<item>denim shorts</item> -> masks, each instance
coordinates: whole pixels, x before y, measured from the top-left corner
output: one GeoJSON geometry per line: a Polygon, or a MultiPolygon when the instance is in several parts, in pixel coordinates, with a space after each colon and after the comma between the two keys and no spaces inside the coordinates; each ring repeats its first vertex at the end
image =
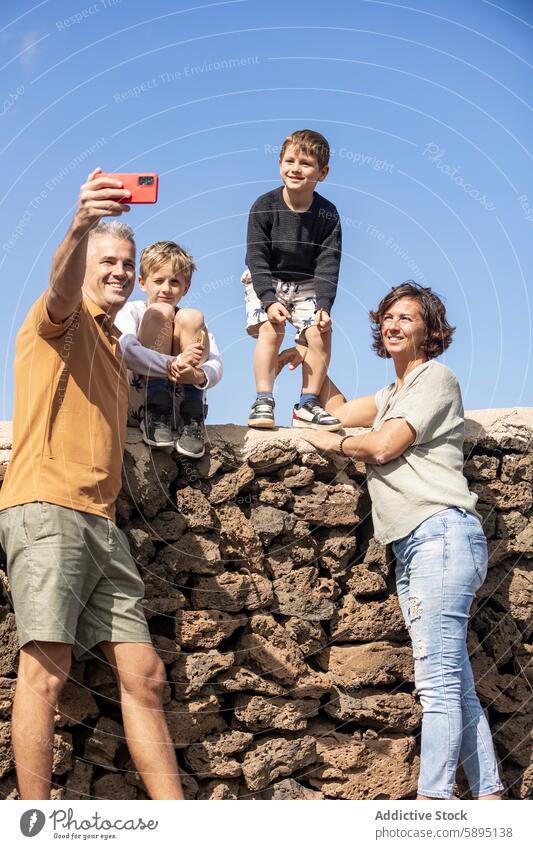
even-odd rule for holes
{"type": "Polygon", "coordinates": [[[0,511],[0,543],[5,551],[20,647],[33,640],[71,644],[77,660],[90,657],[92,648],[102,641],[152,643],[142,604],[144,585],[131,554],[126,536],[115,524],[106,518],[45,502],[32,502],[0,511]]]}

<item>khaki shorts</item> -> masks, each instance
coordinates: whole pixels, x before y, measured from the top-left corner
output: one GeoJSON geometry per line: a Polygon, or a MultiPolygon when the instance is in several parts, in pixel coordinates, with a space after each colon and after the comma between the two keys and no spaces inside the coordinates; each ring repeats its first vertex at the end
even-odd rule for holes
{"type": "MultiPolygon", "coordinates": [[[[289,322],[297,329],[297,339],[305,340],[305,330],[315,323],[316,302],[314,281],[308,280],[298,283],[287,283],[272,276],[272,281],[275,287],[276,300],[288,309],[290,316],[289,322]]],[[[250,271],[246,269],[241,277],[245,292],[245,299],[248,334],[255,338],[258,336],[259,326],[268,320],[268,316],[255,292],[252,284],[250,271]]]]}
{"type": "Polygon", "coordinates": [[[144,585],[131,555],[126,535],[111,521],[99,516],[66,508],[46,502],[32,502],[0,511],[0,543],[5,551],[20,647],[33,640],[47,641],[71,644],[77,661],[92,656],[91,650],[102,641],[152,643],[141,604],[144,594],[144,585]]]}

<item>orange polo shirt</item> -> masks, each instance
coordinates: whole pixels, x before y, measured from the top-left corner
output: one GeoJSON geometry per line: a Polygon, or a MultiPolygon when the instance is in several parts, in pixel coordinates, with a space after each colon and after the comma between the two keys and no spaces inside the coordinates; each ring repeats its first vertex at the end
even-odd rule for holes
{"type": "Polygon", "coordinates": [[[15,400],[13,422],[13,450],[0,495],[0,509],[35,501],[44,501],[115,520],[115,500],[121,487],[122,460],[126,431],[128,389],[125,364],[122,359],[118,342],[120,333],[116,327],[104,328],[105,312],[84,294],[78,311],[59,325],[51,321],[45,303],[46,291],[32,306],[17,336],[15,363],[15,400]]]}

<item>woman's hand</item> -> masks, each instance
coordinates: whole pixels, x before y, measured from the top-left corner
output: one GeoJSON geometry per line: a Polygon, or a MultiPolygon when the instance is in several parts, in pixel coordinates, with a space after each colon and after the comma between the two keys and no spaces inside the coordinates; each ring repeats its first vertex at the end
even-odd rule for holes
{"type": "Polygon", "coordinates": [[[288,348],[280,352],[277,359],[276,376],[280,373],[287,364],[292,372],[294,370],[304,361],[307,351],[306,347],[299,345],[295,347],[288,348]]]}
{"type": "Polygon", "coordinates": [[[341,440],[338,434],[327,431],[320,431],[313,429],[303,429],[299,431],[299,433],[305,441],[309,443],[318,449],[325,451],[339,452],[339,448],[341,440]]]}

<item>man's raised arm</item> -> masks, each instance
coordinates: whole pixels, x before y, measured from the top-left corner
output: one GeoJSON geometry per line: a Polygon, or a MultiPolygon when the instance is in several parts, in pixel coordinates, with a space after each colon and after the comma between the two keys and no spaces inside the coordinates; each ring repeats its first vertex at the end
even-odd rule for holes
{"type": "Polygon", "coordinates": [[[86,183],[81,186],[78,204],[72,223],[63,241],[58,248],[53,258],[49,286],[46,301],[47,310],[51,320],[59,324],[68,318],[79,306],[81,299],[81,291],[85,276],[88,240],[90,230],[94,228],[102,217],[118,216],[130,209],[128,205],[120,202],[121,198],[128,197],[131,193],[122,187],[122,182],[101,176],[102,172],[99,167],[89,174],[86,183]]]}

